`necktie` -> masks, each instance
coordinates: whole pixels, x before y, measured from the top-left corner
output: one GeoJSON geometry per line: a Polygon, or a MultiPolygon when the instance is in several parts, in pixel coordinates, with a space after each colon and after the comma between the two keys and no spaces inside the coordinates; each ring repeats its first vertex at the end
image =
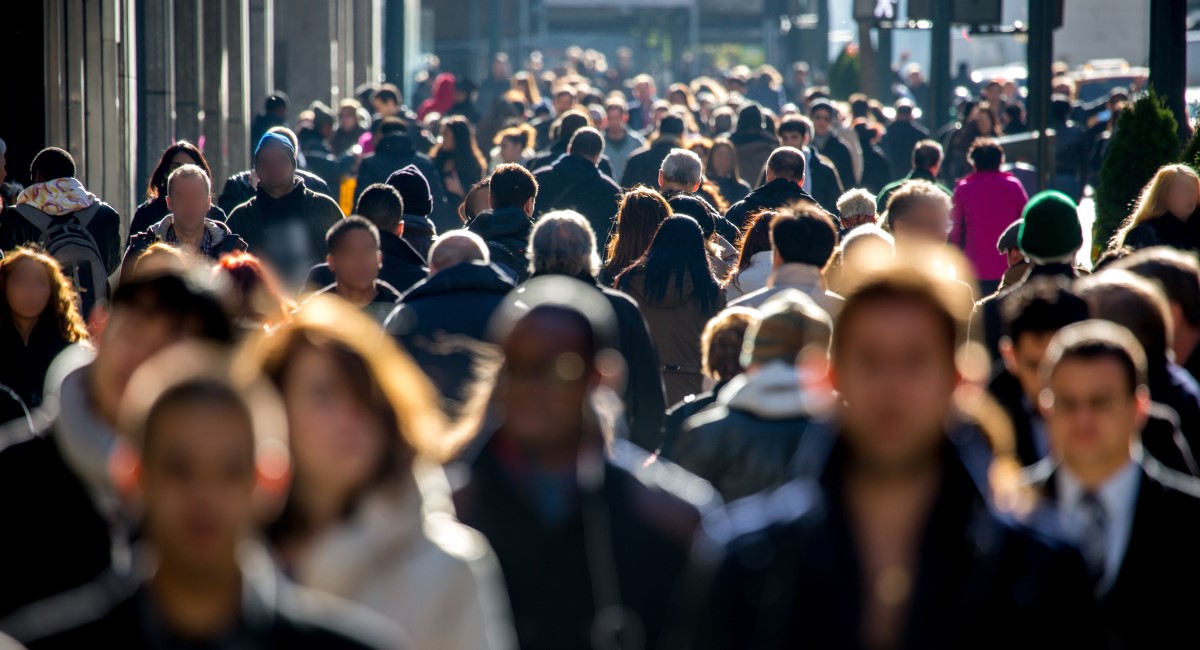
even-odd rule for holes
{"type": "Polygon", "coordinates": [[[1083,516],[1083,526],[1081,533],[1080,547],[1092,578],[1095,583],[1099,584],[1104,577],[1106,560],[1107,538],[1107,514],[1102,503],[1094,492],[1086,492],[1079,501],[1080,510],[1083,516]]]}

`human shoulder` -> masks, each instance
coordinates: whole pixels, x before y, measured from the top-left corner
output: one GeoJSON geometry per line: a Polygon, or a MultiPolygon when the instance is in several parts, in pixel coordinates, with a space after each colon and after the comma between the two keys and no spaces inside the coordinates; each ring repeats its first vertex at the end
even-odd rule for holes
{"type": "Polygon", "coordinates": [[[627,440],[618,439],[611,442],[609,461],[616,469],[632,477],[641,488],[649,492],[667,496],[680,507],[695,511],[698,515],[703,516],[719,507],[721,502],[718,494],[711,484],[669,461],[653,455],[627,440]]]}

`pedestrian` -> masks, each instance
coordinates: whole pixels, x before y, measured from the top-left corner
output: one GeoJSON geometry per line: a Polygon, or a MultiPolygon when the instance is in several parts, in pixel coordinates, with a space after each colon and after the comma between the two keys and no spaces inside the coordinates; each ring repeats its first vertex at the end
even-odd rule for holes
{"type": "Polygon", "coordinates": [[[587,219],[598,241],[607,242],[611,234],[618,209],[621,190],[617,183],[600,171],[598,165],[604,151],[604,139],[598,130],[591,127],[584,127],[575,131],[568,146],[566,155],[546,166],[534,171],[539,190],[534,216],[540,217],[552,211],[563,210],[574,210],[587,219]]]}
{"type": "Polygon", "coordinates": [[[490,261],[489,247],[479,236],[467,230],[456,230],[441,236],[431,249],[429,258],[430,276],[407,292],[385,322],[385,328],[413,358],[437,388],[443,410],[453,418],[457,417],[475,395],[476,388],[484,379],[490,357],[486,344],[488,323],[500,302],[514,287],[513,280],[490,261]]]}
{"type": "Polygon", "coordinates": [[[660,224],[673,213],[665,198],[655,190],[642,186],[624,192],[619,203],[614,232],[606,247],[606,258],[599,276],[602,286],[614,287],[616,278],[639,259],[646,252],[660,224]]]}
{"type": "Polygon", "coordinates": [[[656,449],[660,441],[663,414],[666,409],[658,354],[647,324],[634,300],[625,294],[598,284],[597,278],[600,268],[595,235],[582,215],[568,211],[555,211],[542,216],[532,231],[529,249],[531,278],[549,275],[561,275],[573,278],[588,286],[594,286],[608,302],[613,311],[618,331],[617,351],[623,357],[627,377],[622,395],[625,416],[630,441],[648,451],[656,449]]]}
{"type": "Polygon", "coordinates": [[[1089,143],[1086,132],[1081,126],[1070,120],[1072,108],[1070,101],[1063,95],[1054,95],[1051,99],[1051,126],[1055,131],[1055,166],[1056,170],[1052,188],[1062,191],[1078,203],[1082,198],[1089,143]]]}
{"type": "Polygon", "coordinates": [[[1172,349],[1175,361],[1196,378],[1200,377],[1200,265],[1195,256],[1167,247],[1154,247],[1140,251],[1113,263],[1110,268],[1117,270],[1127,270],[1158,283],[1162,288],[1169,301],[1172,331],[1172,349]]]}
{"type": "MultiPolygon", "coordinates": [[[[426,181],[431,207],[428,216],[440,231],[457,227],[451,217],[457,202],[450,207],[441,175],[430,157],[418,149],[415,134],[401,118],[393,116],[385,118],[373,125],[373,129],[379,136],[372,153],[364,155],[359,165],[355,194],[355,199],[372,184],[386,181],[398,170],[411,166],[415,167],[426,181]]],[[[400,192],[404,195],[404,189],[397,187],[400,192]]]]}
{"type": "Polygon", "coordinates": [[[402,217],[403,231],[400,235],[423,259],[428,259],[429,249],[439,232],[432,219],[435,211],[435,202],[430,185],[422,170],[413,163],[394,172],[387,178],[386,183],[394,188],[400,194],[402,207],[404,212],[402,217]]]}
{"type": "Polygon", "coordinates": [[[0,402],[0,424],[20,419],[33,428],[30,412],[42,405],[48,368],[56,356],[69,345],[88,342],[89,334],[79,311],[77,295],[68,278],[64,276],[60,265],[53,257],[34,249],[21,247],[0,258],[0,360],[0,390],[15,400],[0,402]]]}
{"type": "Polygon", "coordinates": [[[865,118],[857,118],[852,128],[853,134],[857,140],[858,148],[861,152],[862,168],[860,176],[859,186],[877,194],[892,180],[890,163],[879,143],[883,134],[882,128],[877,125],[867,122],[865,118]]]}
{"type": "Polygon", "coordinates": [[[912,242],[944,244],[951,229],[952,200],[933,183],[917,180],[904,183],[890,196],[882,224],[894,236],[898,246],[912,242]]]}
{"type": "Polygon", "coordinates": [[[330,141],[330,146],[334,155],[340,157],[353,153],[353,149],[361,138],[367,131],[360,119],[360,114],[363,110],[362,104],[357,100],[352,98],[342,99],[338,106],[338,123],[330,141]]]}
{"type": "Polygon", "coordinates": [[[292,322],[272,332],[255,353],[263,372],[280,392],[286,408],[292,458],[295,464],[289,499],[265,535],[296,581],[369,607],[405,628],[415,647],[472,649],[509,647],[512,631],[496,559],[482,536],[456,522],[450,503],[450,486],[440,465],[452,438],[435,400],[435,391],[410,358],[399,351],[373,321],[329,298],[317,296],[298,310],[292,322]]]}
{"type": "Polygon", "coordinates": [[[1151,409],[1147,382],[1147,360],[1132,332],[1104,321],[1089,321],[1064,328],[1051,342],[1040,372],[1046,388],[1041,402],[1053,455],[1027,471],[1027,478],[1068,535],[1074,535],[1087,562],[1102,616],[1100,628],[1111,648],[1168,647],[1188,644],[1195,638],[1187,617],[1200,603],[1196,591],[1185,586],[1200,582],[1200,562],[1193,551],[1200,540],[1200,482],[1175,474],[1151,458],[1137,457],[1138,431],[1151,409]],[[1102,412],[1083,406],[1089,404],[1106,404],[1102,412]]]}
{"type": "Polygon", "coordinates": [[[466,227],[487,242],[490,260],[515,283],[524,281],[528,276],[526,251],[533,223],[532,219],[536,198],[539,192],[537,180],[529,171],[518,165],[508,164],[501,166],[492,174],[489,189],[489,210],[482,213],[466,227]]]}
{"type": "MultiPolygon", "coordinates": [[[[250,169],[239,172],[226,179],[220,195],[217,200],[218,207],[227,215],[232,215],[234,209],[256,196],[260,179],[254,166],[254,160],[252,156],[250,169]]],[[[321,177],[301,167],[300,163],[301,157],[298,137],[288,127],[279,126],[268,129],[267,133],[273,133],[288,139],[297,153],[297,167],[294,172],[304,183],[307,188],[318,194],[337,200],[337,195],[321,177]]],[[[261,139],[252,141],[257,145],[261,139]]]]}
{"type": "Polygon", "coordinates": [[[725,217],[735,226],[742,227],[745,223],[746,217],[753,212],[765,209],[776,209],[803,202],[819,205],[813,197],[802,188],[807,174],[807,163],[802,152],[794,147],[780,147],[772,153],[766,164],[766,184],[751,192],[746,198],[730,207],[725,217]]]}
{"type": "Polygon", "coordinates": [[[604,131],[605,147],[612,169],[612,179],[622,179],[627,161],[632,153],[645,145],[645,139],[637,130],[629,128],[629,114],[626,105],[622,99],[611,98],[604,103],[606,119],[604,131]]]}
{"type": "Polygon", "coordinates": [[[995,292],[1007,268],[1007,261],[995,251],[995,243],[1010,223],[1019,219],[1028,200],[1025,190],[1015,178],[1000,171],[1004,158],[1003,149],[996,140],[980,139],[975,141],[968,153],[973,172],[958,182],[953,194],[953,227],[949,237],[950,242],[962,249],[975,270],[981,294],[986,296],[995,292]]]}
{"type": "Polygon", "coordinates": [[[725,292],[727,300],[732,302],[745,295],[765,288],[772,269],[774,255],[771,247],[770,234],[770,224],[779,213],[775,210],[761,210],[750,215],[744,225],[742,235],[738,242],[738,261],[725,280],[725,292]]]}
{"type": "Polygon", "coordinates": [[[761,106],[753,102],[746,102],[738,110],[736,125],[729,138],[736,150],[741,180],[749,184],[757,183],[759,173],[770,155],[780,144],[773,130],[764,129],[764,118],[761,106]]]}
{"type": "Polygon", "coordinates": [[[838,110],[830,103],[822,99],[813,103],[809,108],[809,115],[814,125],[813,143],[818,152],[830,159],[833,163],[843,187],[854,187],[858,185],[858,177],[854,169],[852,156],[849,147],[839,138],[834,129],[835,124],[838,118],[838,110]]]}
{"type": "Polygon", "coordinates": [[[1191,252],[1200,251],[1200,220],[1192,221],[1191,217],[1197,212],[1197,205],[1200,200],[1200,175],[1186,164],[1174,164],[1161,167],[1142,191],[1132,212],[1123,222],[1109,244],[1110,249],[1128,248],[1137,249],[1160,245],[1165,245],[1191,252]]]}
{"type": "Polygon", "coordinates": [[[682,216],[672,216],[662,222],[644,255],[617,277],[616,288],[630,295],[638,304],[649,326],[661,359],[666,402],[674,404],[687,395],[699,392],[702,387],[700,336],[707,321],[725,307],[725,297],[720,285],[713,275],[702,231],[694,219],[682,216]]]}
{"type": "Polygon", "coordinates": [[[879,192],[877,202],[877,209],[881,214],[887,210],[888,202],[892,194],[906,182],[912,180],[923,180],[934,184],[948,196],[952,196],[952,191],[940,183],[937,179],[943,160],[943,151],[941,145],[934,140],[926,139],[916,143],[911,151],[911,155],[904,162],[911,160],[911,168],[906,175],[887,185],[879,192]]]}
{"type": "Polygon", "coordinates": [[[708,154],[705,166],[705,177],[716,185],[722,197],[731,205],[740,201],[746,197],[752,189],[750,183],[742,179],[739,173],[737,151],[732,142],[727,138],[717,138],[713,142],[708,154]]]}
{"type": "Polygon", "coordinates": [[[890,164],[892,183],[905,176],[909,171],[908,165],[919,142],[930,138],[929,131],[915,120],[913,103],[907,99],[900,99],[895,102],[895,118],[887,127],[880,144],[890,164]]]}
{"type": "Polygon", "coordinates": [[[335,223],[326,234],[327,265],[334,278],[333,283],[317,291],[314,295],[328,295],[335,296],[361,309],[381,325],[401,298],[400,292],[388,283],[379,279],[382,260],[380,233],[377,227],[369,221],[357,215],[352,215],[335,223]]]}
{"type": "Polygon", "coordinates": [[[288,286],[301,287],[309,268],[323,260],[326,253],[324,237],[330,226],[344,216],[336,202],[307,188],[305,182],[296,176],[296,151],[291,140],[278,134],[268,132],[256,146],[254,171],[260,179],[255,197],[233,210],[229,217],[228,226],[245,240],[251,252],[272,266],[288,286]]]}
{"type": "Polygon", "coordinates": [[[1022,281],[1029,270],[1031,265],[1019,247],[1019,234],[1021,221],[1017,220],[1008,226],[997,241],[997,252],[1005,257],[1007,266],[996,293],[1004,292],[1008,288],[1022,281]]]}
{"type": "Polygon", "coordinates": [[[69,153],[59,148],[52,147],[41,150],[33,159],[30,169],[33,184],[20,193],[15,202],[0,215],[0,251],[35,244],[40,246],[57,259],[82,299],[82,315],[87,318],[96,306],[105,302],[110,296],[108,278],[121,265],[121,217],[114,209],[86,189],[76,177],[76,163],[69,153]]]}
{"type": "Polygon", "coordinates": [[[289,99],[288,95],[280,90],[274,90],[268,96],[264,98],[263,111],[257,114],[252,122],[250,135],[252,142],[256,142],[273,127],[285,126],[287,122],[289,99]]]}
{"type": "Polygon", "coordinates": [[[496,133],[489,161],[489,173],[501,164],[510,163],[526,166],[536,157],[536,153],[532,148],[536,134],[528,124],[508,127],[496,133]]]}
{"type": "Polygon", "coordinates": [[[97,335],[95,360],[66,374],[58,391],[56,410],[38,424],[37,434],[19,438],[0,451],[0,494],[9,495],[0,501],[0,519],[22,535],[0,535],[0,618],[36,601],[85,584],[116,562],[115,570],[130,570],[129,555],[137,521],[121,504],[110,465],[124,459],[117,428],[119,408],[134,369],[172,342],[195,338],[228,344],[232,339],[231,325],[213,286],[202,277],[163,273],[137,276],[117,288],[108,307],[108,317],[102,332],[97,335]]]}
{"type": "Polygon", "coordinates": [[[497,406],[497,420],[482,430],[457,469],[466,479],[455,494],[455,507],[462,521],[485,535],[499,558],[513,611],[519,646],[531,650],[592,647],[657,647],[677,595],[690,544],[702,513],[712,508],[712,487],[684,472],[652,461],[646,452],[615,436],[608,425],[613,415],[602,407],[618,399],[604,383],[603,354],[617,342],[616,325],[608,303],[601,295],[565,277],[545,277],[532,280],[522,293],[509,298],[495,318],[495,340],[502,346],[504,361],[493,397],[497,406]]]}
{"type": "MultiPolygon", "coordinates": [[[[360,196],[355,209],[355,214],[371,223],[377,230],[380,242],[379,248],[382,258],[382,265],[379,269],[377,280],[403,293],[425,278],[428,273],[424,259],[403,237],[406,228],[402,217],[406,208],[398,192],[391,185],[380,183],[367,188],[360,196]]],[[[315,266],[309,271],[305,286],[308,291],[315,291],[330,285],[336,281],[327,261],[315,266]]]]}
{"type": "Polygon", "coordinates": [[[233,362],[222,348],[184,346],[153,357],[130,381],[130,393],[121,405],[120,426],[124,462],[116,471],[122,499],[138,502],[139,548],[131,568],[112,567],[87,586],[34,605],[14,615],[9,629],[32,649],[45,650],[95,645],[99,647],[178,647],[191,644],[260,647],[355,649],[409,647],[401,631],[381,618],[337,600],[302,590],[280,575],[266,550],[253,539],[257,508],[285,497],[288,469],[286,417],[278,396],[261,378],[232,370],[233,362]]]}
{"type": "Polygon", "coordinates": [[[230,306],[229,310],[235,326],[241,334],[264,333],[289,321],[296,305],[284,292],[275,274],[255,256],[244,252],[223,255],[214,269],[213,275],[229,283],[228,289],[230,306]]]}
{"type": "Polygon", "coordinates": [[[248,250],[247,243],[229,229],[225,222],[212,219],[211,180],[203,168],[189,163],[176,168],[170,175],[164,187],[164,201],[169,211],[163,218],[143,231],[135,232],[130,238],[122,264],[121,278],[126,277],[143,252],[156,243],[165,243],[176,247],[188,255],[214,262],[226,253],[248,250]]]}
{"type": "MultiPolygon", "coordinates": [[[[180,140],[166,149],[152,174],[146,190],[146,201],[137,207],[128,229],[130,238],[147,230],[159,222],[171,212],[171,208],[167,205],[168,179],[173,172],[185,165],[194,165],[199,167],[211,181],[211,170],[201,151],[194,145],[185,140],[180,140]]],[[[210,206],[207,219],[218,222],[225,222],[227,215],[221,208],[211,202],[211,186],[210,189],[210,206]]]]}
{"type": "Polygon", "coordinates": [[[476,143],[471,123],[461,116],[453,116],[442,121],[439,144],[429,153],[445,187],[447,204],[455,209],[464,199],[467,190],[484,177],[487,169],[487,164],[476,143]]]}
{"type": "Polygon", "coordinates": [[[747,294],[732,302],[730,306],[760,307],[775,296],[787,290],[796,290],[806,295],[832,318],[836,318],[843,302],[842,297],[827,290],[823,275],[838,245],[838,234],[835,226],[826,213],[816,206],[801,205],[793,210],[783,210],[770,221],[770,240],[773,253],[772,270],[765,287],[747,294]]]}
{"type": "Polygon", "coordinates": [[[859,226],[866,224],[875,224],[878,218],[876,210],[877,200],[870,192],[864,189],[858,188],[844,193],[838,198],[837,209],[840,216],[840,223],[839,234],[843,234],[859,226]]]}
{"type": "MultiPolygon", "coordinates": [[[[639,185],[652,188],[656,187],[658,173],[662,163],[670,151],[681,146],[685,131],[684,121],[677,116],[668,114],[658,122],[656,133],[647,143],[630,154],[620,181],[621,186],[626,189],[632,189],[639,185]]],[[[634,116],[631,111],[631,121],[634,116]]]]}
{"type": "MultiPolygon", "coordinates": [[[[837,215],[836,200],[847,187],[840,178],[831,160],[820,154],[810,145],[814,128],[810,119],[804,116],[790,115],[781,120],[777,131],[781,146],[794,147],[804,154],[806,165],[806,172],[802,187],[804,191],[809,193],[820,206],[830,213],[837,215]]],[[[764,167],[762,178],[764,183],[766,171],[764,167]]]]}

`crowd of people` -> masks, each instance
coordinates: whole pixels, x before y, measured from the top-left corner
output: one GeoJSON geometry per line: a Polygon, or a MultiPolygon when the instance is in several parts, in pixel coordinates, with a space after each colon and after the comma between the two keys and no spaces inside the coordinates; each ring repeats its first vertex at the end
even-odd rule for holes
{"type": "Polygon", "coordinates": [[[1001,79],[966,88],[955,123],[935,125],[919,71],[905,71],[901,98],[836,100],[798,64],[789,85],[769,66],[671,84],[660,100],[655,80],[574,49],[552,70],[537,57],[520,73],[501,54],[480,87],[437,70],[410,111],[397,87],[377,84],[332,109],[317,101],[288,126],[288,97],[275,92],[253,124],[253,165],[218,184],[201,149],[183,140],[166,147],[134,216],[125,219],[82,184],[71,154],[50,146],[32,160],[31,185],[6,198],[0,226],[0,540],[0,631],[29,648],[715,648],[1186,647],[1195,642],[1190,616],[1200,605],[1200,384],[1200,176],[1187,165],[1160,169],[1094,268],[1079,264],[1084,238],[1077,207],[1128,93],[1115,91],[1101,110],[1077,102],[1069,78],[1057,77],[1051,103],[1059,131],[1054,189],[1037,192],[1024,161],[1007,161],[999,136],[1025,130],[1018,86],[1001,79]]]}

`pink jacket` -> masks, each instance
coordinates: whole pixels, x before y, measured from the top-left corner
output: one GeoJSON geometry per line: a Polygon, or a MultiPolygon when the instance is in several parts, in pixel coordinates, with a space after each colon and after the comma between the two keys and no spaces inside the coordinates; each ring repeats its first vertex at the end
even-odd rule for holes
{"type": "Polygon", "coordinates": [[[976,171],[957,182],[953,196],[952,229],[948,240],[963,250],[965,255],[972,264],[980,281],[995,281],[1001,279],[1007,268],[1006,258],[997,251],[997,241],[1009,225],[1020,218],[1028,197],[1021,183],[1010,174],[997,171],[976,171]]]}

